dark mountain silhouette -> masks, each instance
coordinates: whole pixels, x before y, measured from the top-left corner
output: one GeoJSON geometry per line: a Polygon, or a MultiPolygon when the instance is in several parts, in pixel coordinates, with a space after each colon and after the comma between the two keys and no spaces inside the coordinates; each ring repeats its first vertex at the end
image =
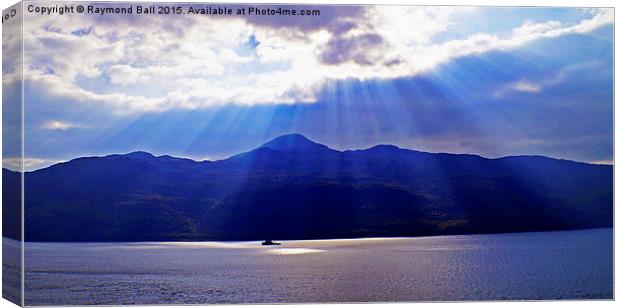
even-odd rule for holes
{"type": "Polygon", "coordinates": [[[260,148],[268,148],[273,150],[292,151],[296,152],[299,151],[311,151],[315,152],[326,151],[330,150],[327,146],[314,142],[308,139],[304,136],[300,134],[287,134],[279,137],[261,146],[260,148]]]}
{"type": "MultiPolygon", "coordinates": [[[[613,214],[612,166],[589,164],[537,156],[519,156],[489,159],[474,155],[436,154],[403,149],[390,145],[379,145],[365,150],[337,151],[309,140],[301,135],[286,135],[275,139],[252,151],[236,155],[225,160],[200,162],[168,156],[156,157],[146,152],[80,158],[25,174],[25,238],[29,241],[155,241],[178,240],[246,240],[369,237],[532,231],[603,227],[612,227],[613,214]]],[[[18,236],[19,224],[13,224],[4,229],[4,234],[13,237],[18,236]]],[[[2,179],[13,182],[20,174],[4,169],[2,179]]]]}

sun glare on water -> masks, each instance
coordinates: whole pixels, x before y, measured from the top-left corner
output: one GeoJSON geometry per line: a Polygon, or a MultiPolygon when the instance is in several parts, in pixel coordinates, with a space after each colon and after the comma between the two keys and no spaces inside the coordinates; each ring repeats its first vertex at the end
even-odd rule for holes
{"type": "Polygon", "coordinates": [[[297,255],[314,253],[323,252],[323,250],[316,249],[302,248],[274,248],[276,249],[271,249],[267,251],[268,254],[279,255],[297,255]]]}

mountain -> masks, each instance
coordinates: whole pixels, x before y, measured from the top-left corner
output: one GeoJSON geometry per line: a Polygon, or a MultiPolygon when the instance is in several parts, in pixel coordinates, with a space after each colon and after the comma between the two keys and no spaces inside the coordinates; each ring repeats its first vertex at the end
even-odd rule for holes
{"type": "MultiPolygon", "coordinates": [[[[597,165],[537,156],[518,156],[490,159],[478,156],[413,151],[390,145],[380,145],[364,150],[337,151],[295,134],[279,137],[251,151],[222,160],[201,162],[168,156],[154,156],[146,152],[79,158],[25,174],[25,237],[27,241],[145,241],[303,239],[402,236],[554,230],[613,226],[613,166],[597,165]]],[[[17,237],[19,228],[11,225],[5,229],[5,236],[17,237]]],[[[19,174],[3,169],[3,179],[19,179],[19,174]]],[[[3,193],[7,195],[13,187],[5,185],[3,193]]],[[[20,203],[15,199],[4,207],[20,203]]]]}
{"type": "Polygon", "coordinates": [[[308,139],[304,136],[300,134],[289,134],[278,137],[259,147],[260,149],[267,148],[272,150],[289,151],[296,152],[303,151],[307,151],[318,152],[331,150],[327,146],[314,142],[308,139]]]}

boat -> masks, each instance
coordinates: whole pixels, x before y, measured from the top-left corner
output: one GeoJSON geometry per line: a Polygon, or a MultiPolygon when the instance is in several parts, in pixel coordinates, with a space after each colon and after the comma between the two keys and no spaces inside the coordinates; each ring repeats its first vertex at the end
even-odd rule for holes
{"type": "Polygon", "coordinates": [[[271,240],[264,240],[266,241],[262,242],[262,245],[281,245],[281,243],[274,242],[271,240]]]}

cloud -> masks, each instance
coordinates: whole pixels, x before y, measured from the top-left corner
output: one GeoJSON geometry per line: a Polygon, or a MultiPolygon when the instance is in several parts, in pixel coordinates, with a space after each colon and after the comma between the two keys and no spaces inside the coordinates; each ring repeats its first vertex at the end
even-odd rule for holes
{"type": "Polygon", "coordinates": [[[23,166],[23,170],[27,171],[31,171],[50,166],[51,165],[62,162],[62,161],[58,160],[26,157],[22,160],[21,158],[10,157],[12,158],[3,158],[2,163],[4,168],[14,171],[21,171],[23,166]]]}
{"type": "Polygon", "coordinates": [[[60,121],[51,120],[46,122],[42,125],[42,128],[48,130],[66,130],[68,129],[80,127],[81,126],[72,123],[60,121]]]}
{"type": "Polygon", "coordinates": [[[586,61],[588,62],[567,65],[558,71],[554,72],[546,78],[541,78],[537,80],[528,80],[524,79],[509,83],[500,87],[494,94],[495,98],[500,98],[507,94],[512,92],[535,93],[540,93],[543,89],[559,85],[571,75],[578,74],[583,74],[584,71],[595,70],[600,63],[597,61],[586,61]]]}
{"type": "Polygon", "coordinates": [[[597,161],[591,161],[590,163],[594,164],[605,165],[614,165],[614,160],[599,160],[597,161]]]}
{"type": "MultiPolygon", "coordinates": [[[[358,24],[363,23],[372,11],[371,7],[367,6],[302,6],[278,5],[277,8],[281,8],[285,10],[319,10],[321,15],[310,16],[304,17],[288,15],[278,16],[278,17],[263,15],[245,15],[244,20],[251,25],[263,29],[274,31],[281,36],[305,40],[307,32],[326,31],[336,35],[340,35],[358,27],[358,24]]],[[[259,5],[258,8],[265,7],[275,7],[270,5],[262,6],[259,5]]]]}
{"type": "Polygon", "coordinates": [[[530,35],[535,35],[548,33],[550,31],[556,30],[560,30],[563,26],[561,22],[555,21],[551,21],[540,23],[535,23],[530,21],[526,21],[521,27],[517,28],[512,31],[514,35],[518,37],[522,37],[530,35]]]}
{"type": "Polygon", "coordinates": [[[512,88],[518,91],[533,93],[535,93],[540,92],[541,88],[540,86],[532,83],[529,83],[524,81],[520,81],[515,83],[512,85],[512,88]]]}
{"type": "MultiPolygon", "coordinates": [[[[173,109],[196,109],[233,104],[245,105],[311,103],[316,101],[318,92],[330,80],[351,79],[389,79],[416,76],[457,58],[498,50],[509,50],[539,39],[551,38],[574,33],[586,33],[613,22],[613,9],[591,10],[590,17],[572,25],[557,21],[535,22],[527,21],[504,37],[489,33],[474,33],[451,39],[435,40],[438,35],[447,33],[456,27],[455,18],[476,11],[472,8],[446,7],[359,6],[308,6],[304,8],[321,10],[321,16],[291,17],[255,16],[206,18],[202,16],[143,16],[139,18],[107,17],[85,15],[41,16],[30,18],[25,29],[25,80],[48,95],[81,103],[103,104],[116,113],[160,112],[173,109]],[[249,41],[260,42],[248,48],[249,41]]],[[[535,91],[534,84],[523,81],[512,88],[522,91],[535,91]]]]}
{"type": "Polygon", "coordinates": [[[377,60],[381,59],[381,53],[387,48],[383,39],[380,35],[372,33],[368,33],[343,39],[338,38],[329,41],[325,49],[321,54],[320,58],[323,63],[331,65],[340,64],[344,62],[350,61],[362,66],[376,64],[377,60]]]}

